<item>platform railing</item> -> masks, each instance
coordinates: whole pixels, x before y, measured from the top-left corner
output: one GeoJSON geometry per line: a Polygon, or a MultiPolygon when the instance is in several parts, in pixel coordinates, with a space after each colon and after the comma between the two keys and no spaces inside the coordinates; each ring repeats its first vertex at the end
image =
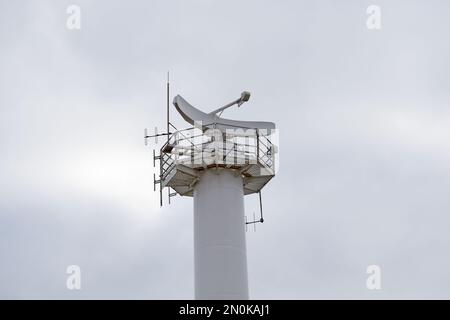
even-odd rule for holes
{"type": "Polygon", "coordinates": [[[204,168],[210,165],[222,166],[234,168],[242,168],[251,164],[258,164],[266,169],[270,173],[275,171],[275,150],[273,145],[268,136],[258,134],[258,130],[254,130],[255,134],[234,134],[229,132],[221,133],[207,134],[196,128],[190,128],[176,131],[170,135],[168,141],[162,146],[160,154],[160,167],[161,179],[165,180],[168,176],[175,168],[178,163],[195,169],[204,168]]]}

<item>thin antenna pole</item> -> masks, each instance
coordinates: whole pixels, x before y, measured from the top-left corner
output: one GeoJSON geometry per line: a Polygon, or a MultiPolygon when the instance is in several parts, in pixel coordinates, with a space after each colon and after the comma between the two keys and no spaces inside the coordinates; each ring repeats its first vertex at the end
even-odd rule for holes
{"type": "Polygon", "coordinates": [[[169,107],[169,103],[170,85],[170,79],[169,77],[170,75],[168,70],[167,75],[167,141],[169,141],[169,126],[170,120],[169,107]]]}
{"type": "Polygon", "coordinates": [[[263,215],[262,199],[261,190],[257,193],[259,193],[260,211],[261,215],[260,221],[261,223],[264,222],[263,215]]]}

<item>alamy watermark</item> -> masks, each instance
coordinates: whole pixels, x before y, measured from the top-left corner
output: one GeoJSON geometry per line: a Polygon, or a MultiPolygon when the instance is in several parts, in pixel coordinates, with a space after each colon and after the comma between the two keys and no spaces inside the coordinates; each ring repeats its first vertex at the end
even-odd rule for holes
{"type": "Polygon", "coordinates": [[[369,265],[366,270],[366,273],[369,274],[369,275],[366,281],[366,285],[367,289],[372,290],[381,290],[381,270],[380,266],[376,265],[369,265]]]}
{"type": "Polygon", "coordinates": [[[67,289],[72,290],[81,290],[81,268],[77,265],[71,265],[67,267],[66,272],[69,276],[67,277],[66,284],[67,289]]]}
{"type": "Polygon", "coordinates": [[[380,30],[381,28],[381,9],[379,6],[375,5],[371,5],[366,9],[366,13],[370,16],[368,16],[366,21],[366,25],[369,30],[380,30]]]}
{"type": "Polygon", "coordinates": [[[67,29],[72,30],[80,30],[81,28],[81,8],[77,5],[71,5],[67,7],[66,12],[69,16],[67,17],[66,24],[67,29]]]}
{"type": "Polygon", "coordinates": [[[170,167],[172,161],[181,164],[193,166],[206,166],[211,165],[235,168],[242,168],[249,165],[260,165],[261,170],[268,170],[274,173],[278,172],[278,146],[279,134],[277,129],[230,128],[221,124],[214,125],[202,126],[202,122],[196,122],[192,128],[177,131],[170,135],[169,139],[163,147],[162,158],[163,168],[170,167]]]}

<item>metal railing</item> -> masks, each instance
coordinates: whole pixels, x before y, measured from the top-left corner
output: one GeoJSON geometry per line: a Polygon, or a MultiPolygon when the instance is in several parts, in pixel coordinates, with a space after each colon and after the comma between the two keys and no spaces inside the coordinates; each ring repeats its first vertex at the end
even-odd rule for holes
{"type": "Polygon", "coordinates": [[[222,166],[234,168],[242,168],[248,165],[258,164],[274,174],[275,166],[275,148],[267,135],[259,135],[258,130],[254,130],[246,133],[239,132],[235,134],[228,132],[224,133],[218,130],[213,130],[210,132],[203,132],[197,128],[190,128],[176,131],[170,135],[167,142],[161,147],[160,160],[160,165],[161,181],[165,180],[178,163],[196,169],[211,166],[222,166]]]}

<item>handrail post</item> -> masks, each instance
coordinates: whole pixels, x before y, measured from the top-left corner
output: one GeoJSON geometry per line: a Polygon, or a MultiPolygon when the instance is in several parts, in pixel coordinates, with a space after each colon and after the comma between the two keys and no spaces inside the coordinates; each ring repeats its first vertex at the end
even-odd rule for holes
{"type": "Polygon", "coordinates": [[[256,129],[256,133],[257,145],[257,163],[259,163],[259,131],[260,130],[256,129]]]}

